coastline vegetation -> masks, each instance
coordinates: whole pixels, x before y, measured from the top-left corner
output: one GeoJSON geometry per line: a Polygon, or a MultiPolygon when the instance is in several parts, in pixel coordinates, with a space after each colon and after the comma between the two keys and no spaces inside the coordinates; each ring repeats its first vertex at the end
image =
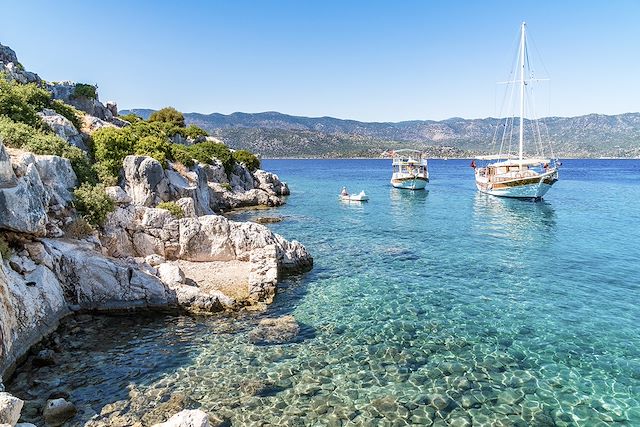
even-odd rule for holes
{"type": "Polygon", "coordinates": [[[176,203],[174,202],[160,202],[156,207],[156,208],[165,210],[169,211],[171,215],[178,219],[183,218],[184,216],[184,212],[182,207],[176,203]]]}
{"type": "MultiPolygon", "coordinates": [[[[169,162],[176,162],[188,167],[193,166],[196,161],[207,164],[221,163],[227,175],[231,175],[236,163],[243,163],[251,172],[260,167],[260,160],[246,149],[233,152],[223,143],[207,140],[208,133],[195,125],[186,126],[183,114],[172,107],[167,107],[153,113],[147,121],[134,114],[121,116],[131,125],[122,128],[104,127],[84,138],[90,149],[86,152],[61,138],[37,114],[48,107],[66,118],[80,131],[84,113],[59,100],[54,100],[48,91],[34,83],[21,84],[0,73],[0,139],[7,147],[21,149],[40,155],[55,155],[69,159],[77,177],[79,186],[74,193],[76,207],[88,224],[98,226],[103,223],[108,213],[114,209],[114,204],[104,191],[105,186],[117,185],[124,158],[129,155],[148,156],[158,160],[165,169],[169,162]],[[177,135],[187,140],[187,145],[176,143],[177,135]]],[[[96,86],[80,83],[75,86],[73,97],[97,98],[96,86]]],[[[174,215],[183,214],[182,209],[178,207],[167,207],[174,215]]]]}
{"type": "Polygon", "coordinates": [[[92,185],[87,183],[84,183],[74,191],[74,203],[77,210],[88,223],[94,226],[99,226],[103,224],[108,214],[114,210],[115,206],[115,202],[107,194],[103,184],[92,185]]]}

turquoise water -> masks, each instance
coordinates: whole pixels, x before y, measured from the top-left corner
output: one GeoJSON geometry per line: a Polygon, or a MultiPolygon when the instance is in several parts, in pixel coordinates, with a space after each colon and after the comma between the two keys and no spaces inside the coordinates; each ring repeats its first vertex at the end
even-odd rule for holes
{"type": "Polygon", "coordinates": [[[277,299],[264,316],[294,315],[303,327],[297,343],[255,347],[246,336],[260,316],[242,315],[230,328],[228,320],[175,317],[133,319],[103,318],[99,334],[81,334],[64,382],[81,408],[78,423],[112,401],[143,395],[151,407],[176,391],[183,391],[209,411],[237,425],[492,425],[627,426],[640,425],[640,201],[640,161],[565,160],[560,179],[542,203],[499,199],[477,193],[467,161],[431,161],[429,192],[412,192],[393,189],[388,185],[390,163],[382,160],[268,160],[263,166],[278,173],[293,189],[286,206],[267,212],[243,213],[237,218],[280,214],[286,220],[269,226],[275,231],[303,242],[314,255],[315,268],[305,276],[286,279],[277,299]],[[364,189],[371,197],[367,204],[344,204],[336,197],[343,184],[355,192],[364,189]]]}

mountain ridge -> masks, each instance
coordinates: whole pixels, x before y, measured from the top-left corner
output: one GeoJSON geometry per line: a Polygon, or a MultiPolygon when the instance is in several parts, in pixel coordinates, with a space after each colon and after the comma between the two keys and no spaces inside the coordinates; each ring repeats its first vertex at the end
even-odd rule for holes
{"type": "MultiPolygon", "coordinates": [[[[233,148],[249,149],[260,153],[266,157],[316,157],[377,156],[383,149],[409,146],[428,151],[432,156],[459,157],[488,153],[496,149],[492,144],[497,128],[504,119],[490,117],[479,119],[467,119],[456,117],[443,120],[412,120],[397,122],[364,122],[327,116],[321,117],[295,116],[272,111],[257,113],[236,112],[228,115],[218,113],[185,113],[186,122],[201,127],[214,136],[221,138],[233,148]]],[[[612,115],[593,113],[586,115],[571,117],[550,116],[541,120],[553,144],[555,154],[564,157],[640,157],[640,113],[627,113],[612,115]]],[[[122,110],[121,114],[132,112],[146,118],[155,110],[149,109],[122,110]]],[[[525,126],[530,127],[532,122],[525,119],[525,126]]]]}

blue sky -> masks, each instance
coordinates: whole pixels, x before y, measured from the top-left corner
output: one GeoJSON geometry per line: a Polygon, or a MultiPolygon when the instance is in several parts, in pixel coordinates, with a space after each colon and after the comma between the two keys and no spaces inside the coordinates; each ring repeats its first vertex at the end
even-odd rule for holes
{"type": "Polygon", "coordinates": [[[241,1],[110,1],[106,2],[1,0],[0,42],[13,48],[24,65],[48,80],[72,80],[98,84],[101,100],[116,100],[120,108],[159,108],[170,104],[185,112],[277,111],[296,115],[337,117],[371,121],[394,121],[418,119],[473,118],[499,115],[502,89],[494,83],[508,77],[520,21],[524,20],[552,80],[540,90],[543,108],[538,107],[539,115],[571,116],[592,113],[614,114],[640,111],[640,0],[510,2],[506,1],[241,1]]]}

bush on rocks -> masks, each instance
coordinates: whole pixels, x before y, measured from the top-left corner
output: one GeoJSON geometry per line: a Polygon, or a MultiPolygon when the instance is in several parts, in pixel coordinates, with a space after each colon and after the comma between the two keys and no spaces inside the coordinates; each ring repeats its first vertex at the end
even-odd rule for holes
{"type": "Polygon", "coordinates": [[[184,212],[181,206],[174,202],[163,202],[161,203],[160,203],[156,206],[158,209],[162,209],[166,210],[170,212],[172,216],[179,219],[184,217],[184,212]]]}
{"type": "Polygon", "coordinates": [[[81,83],[77,83],[75,86],[73,96],[75,98],[79,98],[83,97],[91,99],[97,99],[97,86],[81,83]]]}
{"type": "Polygon", "coordinates": [[[160,162],[165,169],[167,166],[167,159],[172,157],[171,143],[157,136],[147,136],[134,143],[135,154],[151,157],[160,162]]]}
{"type": "Polygon", "coordinates": [[[143,121],[143,118],[138,115],[131,113],[129,114],[119,116],[119,118],[133,124],[143,121]]]}
{"type": "Polygon", "coordinates": [[[207,141],[202,143],[196,144],[189,147],[192,154],[195,159],[202,163],[213,164],[215,159],[219,160],[223,165],[228,176],[233,171],[234,160],[232,154],[228,147],[224,144],[207,141]]]}
{"type": "Polygon", "coordinates": [[[187,127],[175,129],[175,133],[179,134],[186,138],[196,139],[200,137],[205,137],[209,134],[203,129],[192,124],[187,127]]]}
{"type": "Polygon", "coordinates": [[[52,134],[45,133],[26,124],[15,122],[9,118],[0,116],[0,139],[6,146],[14,148],[20,148],[34,153],[40,155],[55,155],[69,159],[78,179],[80,183],[86,182],[95,184],[97,178],[90,164],[90,162],[85,152],[78,148],[71,145],[57,136],[52,134]]]}
{"type": "Polygon", "coordinates": [[[52,100],[50,107],[57,113],[65,117],[75,126],[78,131],[82,128],[82,122],[81,122],[83,114],[80,110],[77,109],[72,106],[65,103],[60,100],[52,100]]]}
{"type": "Polygon", "coordinates": [[[90,224],[96,226],[102,225],[106,219],[107,215],[115,209],[115,202],[109,197],[105,191],[105,186],[101,184],[93,185],[84,183],[74,191],[75,206],[85,220],[90,224]]]}
{"type": "Polygon", "coordinates": [[[187,147],[177,144],[173,144],[171,148],[171,156],[173,160],[182,164],[187,167],[190,167],[194,165],[193,156],[191,150],[187,147]]]}
{"type": "Polygon", "coordinates": [[[94,231],[93,227],[82,217],[79,217],[65,226],[64,228],[65,236],[72,239],[83,239],[91,235],[94,231]]]}
{"type": "Polygon", "coordinates": [[[252,153],[248,151],[244,150],[238,150],[233,153],[233,159],[238,163],[242,163],[252,172],[256,170],[260,167],[260,160],[252,153]]]}
{"type": "Polygon", "coordinates": [[[26,124],[33,127],[40,128],[44,126],[42,121],[36,113],[49,106],[51,97],[50,93],[33,83],[27,84],[20,84],[14,81],[10,81],[2,74],[0,74],[0,114],[8,117],[14,121],[26,124]]]}
{"type": "Polygon", "coordinates": [[[183,114],[172,107],[165,107],[151,114],[149,118],[149,122],[162,122],[171,124],[171,125],[183,128],[185,127],[185,120],[183,114]]]}

